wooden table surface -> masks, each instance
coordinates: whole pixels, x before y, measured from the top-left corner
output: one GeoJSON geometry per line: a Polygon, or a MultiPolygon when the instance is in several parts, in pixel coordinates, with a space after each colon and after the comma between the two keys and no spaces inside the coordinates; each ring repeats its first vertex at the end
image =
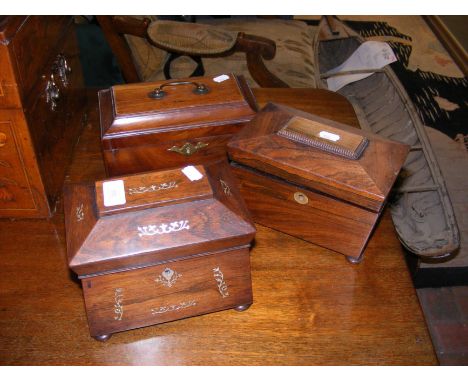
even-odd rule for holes
{"type": "MultiPolygon", "coordinates": [[[[0,220],[0,365],[290,365],[393,364],[437,364],[429,334],[388,211],[384,215],[368,245],[363,262],[353,266],[341,255],[259,225],[254,248],[251,253],[254,303],[249,310],[241,313],[231,310],[116,334],[104,344],[89,337],[80,284],[67,268],[63,215],[59,202],[57,212],[51,220],[0,220]]],[[[322,90],[302,89],[255,89],[260,104],[273,100],[349,124],[357,124],[352,107],[340,96],[322,90]]],[[[95,91],[91,99],[89,121],[76,149],[66,182],[88,181],[105,177],[99,145],[99,130],[95,91]]]]}

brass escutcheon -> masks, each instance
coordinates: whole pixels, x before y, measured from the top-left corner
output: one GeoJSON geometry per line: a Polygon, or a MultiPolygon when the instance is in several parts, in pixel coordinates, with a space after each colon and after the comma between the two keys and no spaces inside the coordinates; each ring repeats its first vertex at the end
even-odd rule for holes
{"type": "Polygon", "coordinates": [[[207,147],[209,143],[199,142],[195,145],[189,142],[187,142],[182,146],[180,147],[174,146],[168,149],[168,151],[176,152],[177,153],[186,156],[190,156],[192,155],[203,148],[207,147]]]}
{"type": "Polygon", "coordinates": [[[300,192],[295,192],[294,195],[294,199],[297,203],[302,204],[308,204],[308,198],[304,193],[300,192]]]}

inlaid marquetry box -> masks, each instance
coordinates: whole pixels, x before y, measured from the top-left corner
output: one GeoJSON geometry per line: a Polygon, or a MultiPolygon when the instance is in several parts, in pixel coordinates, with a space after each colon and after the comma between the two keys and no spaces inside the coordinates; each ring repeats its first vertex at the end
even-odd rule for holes
{"type": "Polygon", "coordinates": [[[226,161],[208,166],[191,166],[99,181],[92,185],[73,185],[65,190],[65,218],[69,266],[81,279],[90,332],[95,339],[106,340],[113,333],[231,308],[241,311],[249,307],[252,301],[249,248],[256,232],[226,161]]]}
{"type": "Polygon", "coordinates": [[[410,149],[407,145],[385,139],[365,131],[281,105],[267,104],[246,127],[229,142],[228,149],[232,169],[240,184],[240,190],[255,222],[303,239],[346,255],[351,262],[359,262],[368,241],[382,211],[392,186],[410,149]]]}

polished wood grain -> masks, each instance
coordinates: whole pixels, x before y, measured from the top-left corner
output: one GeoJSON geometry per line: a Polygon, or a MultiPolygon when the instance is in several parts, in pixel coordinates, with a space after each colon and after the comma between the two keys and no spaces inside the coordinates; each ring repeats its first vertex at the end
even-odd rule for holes
{"type": "Polygon", "coordinates": [[[330,249],[351,257],[357,261],[362,261],[361,255],[377,221],[379,214],[307,189],[277,179],[273,179],[266,174],[260,174],[238,166],[233,167],[233,172],[239,181],[241,194],[245,201],[252,215],[255,222],[330,249]]]}
{"type": "Polygon", "coordinates": [[[230,74],[228,79],[218,83],[209,77],[188,78],[175,81],[164,81],[113,86],[110,90],[100,92],[100,114],[104,159],[108,174],[114,176],[180,166],[184,164],[204,163],[226,158],[226,145],[231,136],[242,128],[255,114],[257,107],[250,89],[243,78],[230,74]],[[162,99],[153,99],[147,95],[160,86],[166,94],[162,99]],[[194,94],[195,83],[202,84],[210,90],[205,94],[194,94]],[[196,146],[198,144],[203,145],[192,152],[177,152],[186,145],[196,146]]]}
{"type": "MultiPolygon", "coordinates": [[[[342,256],[333,256],[330,251],[258,224],[255,245],[251,253],[253,304],[247,311],[240,313],[230,310],[121,333],[104,343],[90,339],[81,286],[68,270],[63,215],[60,211],[50,220],[0,220],[0,363],[4,365],[330,365],[436,365],[437,361],[426,325],[405,263],[403,251],[395,233],[389,213],[385,212],[365,250],[367,260],[358,266],[349,265],[342,256]]],[[[343,97],[309,89],[255,89],[260,102],[267,101],[296,103],[313,112],[321,112],[324,117],[335,116],[337,120],[349,124],[356,120],[352,108],[343,97]]],[[[96,181],[106,175],[100,151],[98,112],[95,104],[74,155],[66,182],[96,181]]]]}
{"type": "Polygon", "coordinates": [[[63,16],[7,16],[0,21],[0,119],[8,145],[0,148],[0,217],[49,217],[55,209],[55,203],[60,196],[66,170],[83,125],[85,96],[79,58],[79,52],[71,17],[63,16]],[[70,70],[65,73],[58,59],[65,59],[70,70]],[[49,89],[55,89],[54,108],[48,94],[49,89]]]}
{"type": "Polygon", "coordinates": [[[162,81],[114,86],[110,88],[111,104],[101,106],[110,109],[113,117],[110,123],[102,126],[103,138],[112,137],[138,132],[145,132],[169,131],[186,125],[190,126],[207,125],[211,123],[223,124],[234,121],[249,121],[255,113],[246,97],[252,97],[249,93],[243,94],[245,88],[240,85],[245,79],[230,74],[228,79],[219,83],[208,77],[201,77],[185,78],[175,81],[162,81]],[[163,91],[166,95],[160,99],[150,98],[149,93],[164,85],[163,91]],[[205,85],[210,90],[205,94],[193,94],[195,87],[194,83],[205,85]]]}
{"type": "Polygon", "coordinates": [[[407,145],[383,139],[350,126],[277,104],[269,103],[228,143],[228,154],[235,173],[239,180],[241,192],[256,222],[336,251],[349,257],[353,263],[362,261],[364,249],[389,193],[409,150],[407,145]],[[304,123],[339,134],[353,144],[367,138],[367,145],[359,159],[350,159],[280,135],[287,128],[300,120],[300,128],[310,133],[311,128],[304,123]]]}
{"type": "Polygon", "coordinates": [[[49,54],[56,49],[56,45],[63,36],[63,32],[71,22],[71,18],[64,16],[3,16],[0,25],[0,76],[1,88],[6,94],[0,91],[0,107],[19,107],[24,104],[32,88],[42,73],[49,59],[49,54]]]}
{"type": "Polygon", "coordinates": [[[145,268],[82,279],[82,283],[91,337],[97,337],[123,331],[162,323],[252,304],[252,292],[249,247],[225,251],[145,268]]]}
{"type": "Polygon", "coordinates": [[[277,176],[294,183],[320,191],[332,196],[379,212],[402,166],[409,151],[409,146],[397,142],[383,139],[375,135],[335,121],[322,118],[314,114],[305,113],[295,109],[271,103],[264,107],[244,129],[234,136],[227,146],[230,159],[243,165],[277,176]],[[296,118],[325,126],[331,126],[335,130],[355,136],[357,132],[369,142],[361,157],[355,160],[346,158],[287,138],[278,134],[296,118]]]}
{"type": "Polygon", "coordinates": [[[242,201],[231,201],[241,197],[229,172],[229,164],[225,161],[210,165],[216,170],[210,171],[208,166],[192,167],[200,179],[190,178],[179,168],[166,171],[140,174],[96,182],[94,187],[85,184],[69,185],[65,191],[64,202],[67,248],[70,268],[82,278],[86,308],[91,335],[98,339],[107,338],[113,333],[235,307],[250,305],[252,301],[250,274],[249,249],[256,230],[242,201]],[[118,181],[122,186],[123,199],[115,206],[106,187],[118,181]],[[179,274],[184,279],[174,287],[166,282],[179,274]],[[155,285],[155,277],[161,279],[162,285],[155,285]],[[160,311],[153,312],[159,305],[160,311]]]}
{"type": "MultiPolygon", "coordinates": [[[[174,140],[174,135],[168,140],[164,140],[163,136],[154,135],[153,137],[147,137],[147,143],[144,136],[132,137],[126,141],[142,141],[135,146],[131,147],[118,148],[111,150],[103,150],[103,154],[108,174],[114,176],[129,174],[160,169],[164,169],[181,166],[189,164],[198,164],[211,162],[226,158],[226,147],[234,132],[239,131],[239,125],[235,125],[223,125],[224,130],[223,133],[229,133],[229,130],[233,130],[231,134],[215,135],[205,135],[207,130],[213,130],[211,127],[207,129],[203,128],[192,131],[186,130],[174,133],[178,136],[182,136],[180,140],[174,140]],[[201,144],[201,148],[188,155],[181,154],[173,148],[177,148],[182,151],[186,145],[190,145],[195,148],[201,144]],[[155,144],[150,143],[155,140],[155,144]]],[[[118,142],[112,142],[113,145],[118,142]]]]}
{"type": "Polygon", "coordinates": [[[51,53],[56,49],[56,45],[63,37],[64,31],[72,24],[72,18],[68,16],[28,16],[15,35],[11,42],[10,42],[15,55],[15,62],[17,66],[18,77],[23,97],[28,95],[46,65],[51,53]]]}
{"type": "MultiPolygon", "coordinates": [[[[255,231],[244,206],[244,211],[237,209],[230,209],[230,204],[224,204],[225,199],[240,197],[238,193],[219,198],[220,193],[214,193],[207,176],[190,182],[180,182],[168,192],[148,192],[145,197],[129,197],[129,203],[123,207],[105,207],[100,196],[96,202],[96,195],[102,193],[102,182],[97,182],[95,187],[80,184],[67,187],[64,197],[64,206],[70,267],[81,276],[98,273],[111,272],[174,260],[185,257],[223,250],[231,247],[246,246],[252,241],[255,231]],[[154,228],[158,230],[158,234],[153,233],[154,228]]],[[[130,184],[138,183],[143,187],[152,187],[148,176],[144,174],[130,177],[130,184]]],[[[164,172],[165,185],[178,180],[181,168],[164,172]]],[[[125,185],[124,190],[127,199],[130,189],[125,185]]],[[[220,180],[216,179],[215,183],[217,188],[221,188],[220,180]]],[[[228,163],[217,163],[216,166],[226,166],[227,170],[228,163]]],[[[229,181],[232,191],[236,185],[229,181]]],[[[202,170],[200,174],[211,174],[202,170]]],[[[121,179],[125,184],[128,178],[121,179]]]]}
{"type": "Polygon", "coordinates": [[[0,109],[0,131],[3,136],[3,143],[0,148],[0,216],[12,216],[35,217],[38,215],[49,215],[49,207],[43,181],[38,167],[35,161],[34,148],[30,133],[24,115],[21,110],[15,109],[0,109]]]}
{"type": "Polygon", "coordinates": [[[155,207],[183,203],[212,198],[213,194],[209,181],[206,176],[206,172],[203,166],[195,166],[196,171],[200,174],[201,179],[192,182],[180,169],[145,173],[136,175],[113,178],[109,178],[105,180],[96,182],[96,205],[99,216],[104,216],[129,211],[141,210],[155,207]],[[112,182],[120,179],[123,183],[123,188],[125,192],[125,204],[113,205],[106,205],[104,195],[104,183],[112,182]]]}

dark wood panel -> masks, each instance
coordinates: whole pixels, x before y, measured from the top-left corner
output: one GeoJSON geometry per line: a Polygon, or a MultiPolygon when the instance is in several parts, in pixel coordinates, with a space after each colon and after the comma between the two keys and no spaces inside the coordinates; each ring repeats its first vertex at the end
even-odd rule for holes
{"type": "Polygon", "coordinates": [[[0,148],[0,183],[0,187],[3,198],[0,198],[0,216],[11,217],[42,217],[49,216],[50,212],[45,193],[44,185],[34,153],[34,146],[25,121],[23,113],[16,109],[0,109],[0,126],[3,144],[0,148]]]}
{"type": "Polygon", "coordinates": [[[252,296],[249,253],[249,248],[214,254],[197,258],[184,260],[142,269],[82,279],[82,283],[91,335],[96,336],[107,335],[112,333],[166,322],[221,310],[252,304],[252,296]],[[163,277],[166,269],[172,272],[171,277],[163,277]],[[220,284],[215,280],[219,276],[220,284]],[[224,282],[224,290],[220,288],[224,282]]]}
{"type": "Polygon", "coordinates": [[[0,241],[2,245],[0,289],[0,327],[1,343],[0,362],[5,365],[303,365],[359,364],[364,365],[437,365],[427,328],[390,217],[387,213],[380,222],[364,256],[368,259],[358,266],[349,265],[341,256],[332,256],[329,251],[259,225],[255,246],[251,254],[254,303],[247,311],[240,313],[230,310],[116,334],[105,345],[90,338],[81,287],[70,278],[66,263],[62,215],[57,215],[50,221],[0,221],[0,241]]]}
{"type": "Polygon", "coordinates": [[[297,187],[282,181],[270,179],[265,175],[261,175],[240,167],[232,167],[234,174],[239,179],[241,193],[252,215],[255,222],[349,256],[356,258],[360,256],[371,233],[379,214],[360,208],[312,191],[297,187]],[[302,205],[294,199],[297,194],[306,200],[302,205]]]}
{"type": "Polygon", "coordinates": [[[18,30],[12,42],[12,50],[14,53],[18,75],[17,81],[21,88],[22,97],[27,96],[35,83],[41,75],[46,63],[55,52],[67,25],[71,23],[72,19],[68,16],[29,16],[25,22],[18,30]]]}
{"type": "Polygon", "coordinates": [[[85,121],[83,117],[86,104],[86,93],[84,89],[79,59],[79,52],[71,16],[25,16],[23,17],[4,17],[0,23],[0,38],[4,39],[0,48],[0,102],[2,118],[12,123],[11,135],[15,137],[16,148],[10,150],[10,164],[14,163],[13,171],[17,176],[24,175],[26,180],[15,189],[17,207],[13,208],[0,205],[0,217],[49,217],[54,208],[55,202],[60,196],[66,169],[72,156],[74,147],[85,121]],[[51,99],[47,102],[47,81],[55,86],[56,104],[53,108],[51,99]],[[63,57],[71,69],[66,78],[61,75],[60,64],[64,64],[63,57]],[[17,152],[17,160],[13,160],[11,156],[13,151],[17,152]],[[26,197],[28,191],[30,196],[26,197]]]}
{"type": "Polygon", "coordinates": [[[56,49],[64,56],[71,71],[63,81],[54,68],[57,63],[57,55],[53,55],[46,65],[48,69],[45,75],[33,89],[33,93],[39,95],[30,99],[30,110],[27,114],[29,128],[34,139],[36,153],[47,192],[49,202],[52,206],[61,193],[66,170],[71,158],[75,146],[86,121],[85,109],[86,103],[86,96],[79,58],[77,42],[74,29],[70,25],[65,34],[65,38],[56,49]],[[55,108],[51,108],[51,103],[46,102],[45,90],[47,82],[51,80],[51,74],[60,94],[55,108]]]}
{"type": "Polygon", "coordinates": [[[162,142],[157,145],[147,145],[124,148],[112,150],[104,150],[103,154],[107,170],[108,176],[117,176],[142,172],[172,168],[190,164],[196,164],[207,163],[222,160],[227,160],[226,149],[226,145],[233,135],[210,136],[198,138],[193,138],[190,133],[186,132],[187,138],[177,141],[170,141],[162,142]],[[192,155],[184,155],[183,153],[175,151],[176,148],[183,151],[184,145],[190,145],[196,149],[192,155]]]}
{"type": "Polygon", "coordinates": [[[315,189],[337,198],[371,209],[376,212],[380,211],[408,153],[409,146],[393,141],[384,139],[378,136],[335,121],[322,118],[315,114],[304,113],[297,109],[278,104],[268,103],[239,134],[235,135],[228,145],[228,152],[230,159],[241,164],[282,178],[297,184],[315,189]],[[341,132],[336,143],[331,144],[324,139],[310,134],[311,140],[304,135],[302,137],[318,146],[281,135],[285,128],[291,125],[294,121],[298,121],[305,126],[306,131],[310,131],[310,126],[317,125],[322,132],[330,135],[329,131],[341,132]],[[367,142],[362,155],[354,159],[347,158],[342,155],[337,155],[333,150],[342,152],[343,148],[340,143],[346,134],[357,137],[367,142]]]}
{"type": "MultiPolygon", "coordinates": [[[[0,362],[5,365],[284,365],[433,365],[437,363],[430,338],[404,258],[403,250],[396,236],[389,213],[384,213],[365,252],[366,261],[358,266],[349,265],[342,256],[333,256],[331,251],[259,225],[251,258],[254,305],[243,314],[230,310],[120,333],[104,344],[90,338],[80,284],[70,274],[67,266],[63,215],[59,212],[50,220],[25,220],[11,221],[0,218],[1,268],[0,287],[0,362]]],[[[90,119],[81,138],[68,173],[67,182],[94,181],[105,176],[100,149],[98,111],[95,104],[91,109],[90,119]]],[[[339,95],[322,96],[322,92],[311,89],[297,89],[299,103],[332,115],[343,122],[355,119],[351,106],[339,95]],[[327,103],[333,106],[333,110],[326,110],[327,103]]],[[[255,89],[256,94],[272,101],[296,96],[287,89],[255,89]]]]}
{"type": "Polygon", "coordinates": [[[0,209],[13,210],[35,210],[36,208],[26,172],[17,170],[23,168],[23,163],[21,154],[18,150],[17,145],[17,138],[15,134],[14,120],[2,120],[1,118],[12,117],[0,112],[0,166],[0,209]]]}
{"type": "Polygon", "coordinates": [[[21,107],[22,103],[21,99],[20,94],[21,89],[16,82],[15,76],[14,65],[12,58],[14,61],[14,57],[11,57],[10,52],[7,45],[0,45],[0,107],[5,108],[17,108],[21,107]]]}
{"type": "Polygon", "coordinates": [[[184,79],[180,81],[164,81],[114,86],[107,91],[100,92],[99,101],[104,160],[110,176],[175,167],[182,165],[214,161],[225,158],[226,144],[232,135],[238,132],[255,114],[256,103],[243,78],[231,74],[225,81],[216,82],[213,78],[203,77],[184,79]],[[147,96],[154,88],[167,85],[163,91],[167,94],[161,99],[153,99],[147,96]],[[206,94],[193,94],[194,85],[191,81],[204,84],[210,89],[206,94]],[[194,150],[186,150],[181,154],[175,151],[181,149],[190,144],[194,150]]]}

